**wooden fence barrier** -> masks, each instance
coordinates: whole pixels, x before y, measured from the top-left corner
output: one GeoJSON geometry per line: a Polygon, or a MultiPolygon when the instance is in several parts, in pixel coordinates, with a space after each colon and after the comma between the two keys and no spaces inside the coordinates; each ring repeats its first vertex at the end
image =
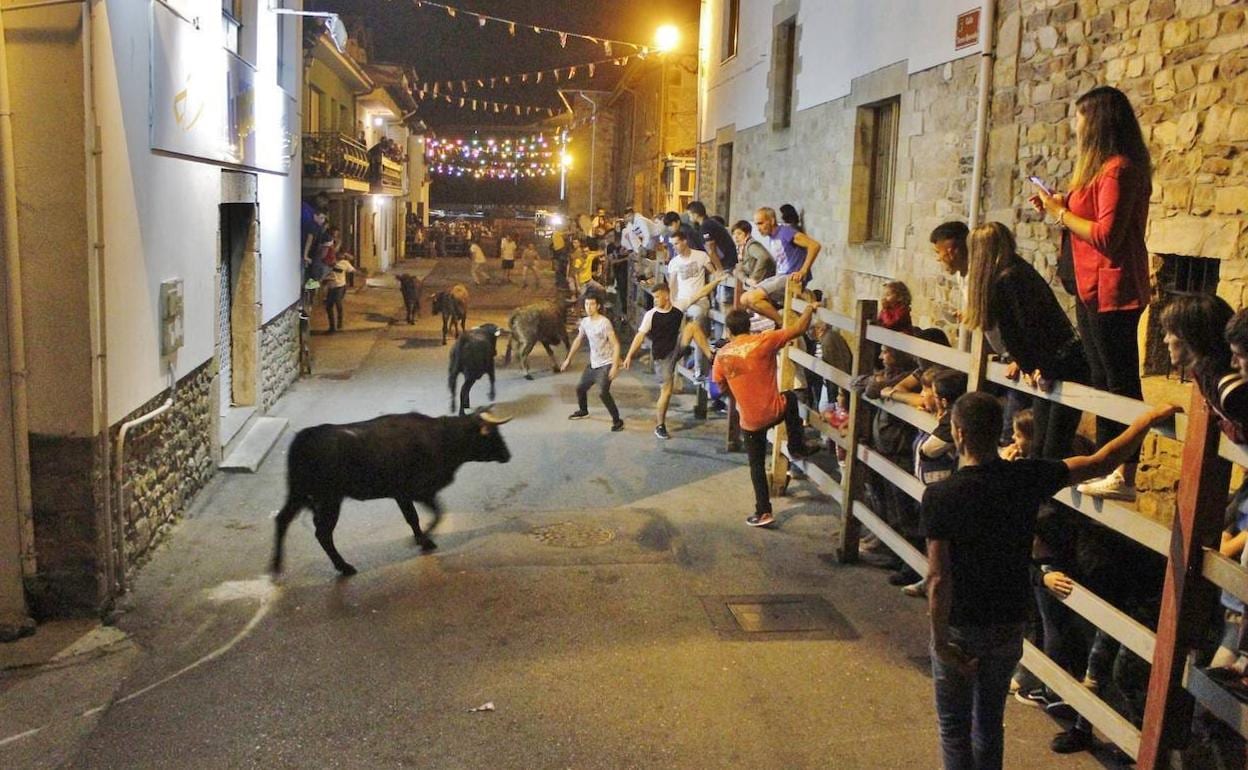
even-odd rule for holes
{"type": "MultiPolygon", "coordinates": [[[[1248,467],[1248,450],[1223,437],[1195,387],[1188,413],[1177,417],[1174,426],[1157,429],[1157,433],[1184,441],[1178,513],[1171,527],[1146,518],[1125,504],[1083,496],[1072,488],[1061,490],[1054,499],[1167,558],[1158,628],[1149,629],[1078,583],[1062,603],[1152,665],[1142,728],[1137,727],[1030,643],[1025,643],[1023,664],[1145,770],[1168,766],[1170,752],[1185,745],[1195,702],[1248,738],[1248,708],[1189,660],[1216,605],[1218,588],[1248,601],[1248,570],[1219,554],[1217,548],[1228,491],[1230,462],[1248,467]]],[[[847,433],[830,428],[814,407],[802,407],[809,424],[847,452],[839,481],[810,461],[787,457],[782,425],[774,433],[772,488],[783,490],[790,464],[802,470],[814,484],[839,503],[842,521],[837,551],[840,562],[856,561],[860,529],[864,525],[914,570],[926,574],[926,556],[887,524],[879,512],[869,509],[863,490],[868,468],[917,501],[926,487],[915,476],[858,440],[862,421],[870,418],[868,406],[887,412],[929,433],[937,424],[933,416],[898,402],[874,400],[851,390],[847,433]]],[[[816,312],[820,320],[853,337],[852,373],[835,369],[793,345],[781,350],[780,386],[792,388],[798,370],[805,370],[847,389],[852,377],[870,373],[877,343],[967,373],[970,391],[994,383],[1127,424],[1148,408],[1148,404],[1073,383],[1060,383],[1048,393],[1005,377],[1005,366],[989,358],[981,331],[974,334],[969,354],[872,325],[877,303],[860,300],[853,319],[821,308],[816,312]]],[[[783,318],[790,325],[806,302],[787,291],[783,318]]]]}

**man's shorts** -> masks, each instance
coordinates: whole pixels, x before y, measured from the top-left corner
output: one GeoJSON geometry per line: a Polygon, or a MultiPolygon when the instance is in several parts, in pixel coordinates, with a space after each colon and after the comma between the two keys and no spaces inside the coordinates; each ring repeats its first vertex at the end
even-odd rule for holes
{"type": "Polygon", "coordinates": [[[709,301],[705,298],[696,303],[691,305],[684,310],[684,317],[690,321],[698,321],[707,317],[709,310],[709,301]]]}
{"type": "Polygon", "coordinates": [[[784,302],[786,287],[789,278],[788,273],[784,275],[777,275],[764,279],[757,284],[757,288],[766,292],[768,301],[775,307],[782,307],[784,302]]]}
{"type": "Polygon", "coordinates": [[[654,372],[656,377],[663,386],[671,385],[674,381],[676,368],[680,359],[680,350],[678,344],[665,358],[654,358],[654,372]]]}

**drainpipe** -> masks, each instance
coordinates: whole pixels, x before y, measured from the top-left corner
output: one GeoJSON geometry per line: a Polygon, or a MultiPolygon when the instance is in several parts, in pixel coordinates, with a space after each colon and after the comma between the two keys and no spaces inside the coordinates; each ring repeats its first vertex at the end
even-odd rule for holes
{"type": "Polygon", "coordinates": [[[972,229],[980,223],[981,214],[980,207],[988,134],[988,113],[990,104],[993,69],[995,58],[995,28],[996,0],[983,0],[983,51],[981,55],[979,73],[979,88],[974,141],[973,167],[971,181],[968,223],[972,229]]]}
{"type": "Polygon", "coordinates": [[[597,104],[582,92],[577,92],[581,97],[591,104],[592,109],[591,116],[591,140],[589,174],[589,200],[587,206],[587,210],[596,210],[596,203],[594,193],[594,185],[595,181],[594,170],[596,135],[596,122],[597,104]]]}
{"type": "MultiPolygon", "coordinates": [[[[84,82],[86,153],[86,175],[87,188],[86,211],[90,247],[88,257],[88,305],[92,363],[93,435],[99,437],[100,465],[107,470],[112,464],[112,449],[108,434],[109,422],[107,387],[106,330],[105,320],[106,297],[104,285],[105,247],[103,230],[102,139],[97,119],[95,88],[93,11],[88,4],[83,10],[84,82]]],[[[105,485],[102,506],[103,534],[102,545],[105,555],[105,584],[109,595],[120,589],[121,583],[117,576],[119,570],[124,575],[123,556],[116,551],[121,539],[117,535],[118,523],[115,519],[111,485],[105,485]]]]}

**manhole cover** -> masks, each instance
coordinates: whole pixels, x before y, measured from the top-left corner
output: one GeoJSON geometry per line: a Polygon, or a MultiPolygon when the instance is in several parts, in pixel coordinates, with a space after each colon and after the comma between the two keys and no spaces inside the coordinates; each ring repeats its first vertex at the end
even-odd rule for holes
{"type": "Polygon", "coordinates": [[[544,544],[556,547],[571,548],[583,548],[604,545],[612,541],[615,536],[615,531],[606,528],[572,522],[562,522],[554,524],[535,528],[529,532],[535,539],[544,544]]]}
{"type": "Polygon", "coordinates": [[[857,633],[841,613],[818,594],[787,595],[700,596],[708,617],[721,639],[741,641],[753,640],[806,639],[857,639],[857,633]]]}

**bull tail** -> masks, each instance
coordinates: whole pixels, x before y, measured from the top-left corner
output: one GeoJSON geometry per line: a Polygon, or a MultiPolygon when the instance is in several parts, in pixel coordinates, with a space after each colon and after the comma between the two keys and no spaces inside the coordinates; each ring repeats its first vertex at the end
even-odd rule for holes
{"type": "Polygon", "coordinates": [[[456,405],[456,399],[455,388],[460,370],[459,353],[461,346],[458,342],[451,350],[448,368],[448,387],[450,394],[450,411],[454,413],[456,405]]]}

